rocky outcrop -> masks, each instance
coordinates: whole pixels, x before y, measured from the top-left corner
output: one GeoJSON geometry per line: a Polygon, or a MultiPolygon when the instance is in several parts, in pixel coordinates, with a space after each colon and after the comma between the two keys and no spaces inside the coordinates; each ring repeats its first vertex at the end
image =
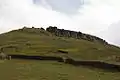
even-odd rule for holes
{"type": "Polygon", "coordinates": [[[100,42],[98,43],[108,44],[106,41],[98,37],[87,34],[85,34],[81,32],[71,31],[69,30],[59,29],[56,27],[49,26],[46,30],[47,31],[59,37],[68,37],[69,39],[69,37],[78,39],[82,39],[94,42],[100,42]]]}
{"type": "Polygon", "coordinates": [[[51,34],[47,33],[49,32],[56,36],[61,37],[74,38],[78,39],[82,39],[87,40],[93,42],[98,42],[104,44],[108,44],[106,41],[98,37],[83,33],[79,31],[79,32],[69,30],[59,29],[56,27],[48,26],[50,27],[46,28],[46,30],[43,28],[36,28],[32,27],[32,28],[25,27],[21,29],[19,29],[19,31],[32,33],[36,34],[34,33],[38,34],[42,34],[41,33],[49,36],[51,34]]]}
{"type": "Polygon", "coordinates": [[[36,28],[34,27],[30,28],[25,26],[21,29],[18,30],[22,32],[34,34],[45,35],[49,36],[49,33],[45,31],[45,29],[41,27],[42,28],[36,28]]]}

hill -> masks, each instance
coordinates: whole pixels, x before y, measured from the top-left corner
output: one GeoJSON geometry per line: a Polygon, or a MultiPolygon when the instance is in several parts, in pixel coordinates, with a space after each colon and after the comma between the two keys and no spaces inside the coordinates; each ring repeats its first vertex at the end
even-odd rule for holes
{"type": "Polygon", "coordinates": [[[70,31],[71,30],[58,29],[57,27],[53,27],[49,26],[46,30],[42,28],[33,28],[35,27],[29,28],[25,27],[21,29],[15,30],[2,34],[0,34],[0,50],[9,55],[13,55],[11,60],[0,60],[0,79],[5,80],[120,80],[120,72],[119,74],[120,68],[120,63],[119,65],[120,59],[120,48],[113,45],[111,45],[104,40],[98,37],[80,32],[70,31]],[[62,62],[55,61],[49,61],[54,58],[62,60],[61,59],[62,56],[66,56],[72,58],[73,60],[69,63],[80,63],[80,66],[76,65],[65,64],[62,62]],[[43,62],[40,58],[40,55],[43,59],[44,57],[43,62]],[[39,60],[34,60],[37,59],[39,60]]]}
{"type": "Polygon", "coordinates": [[[120,48],[109,44],[104,40],[98,37],[82,33],[83,32],[78,32],[61,29],[57,29],[57,27],[51,27],[51,26],[46,29],[46,30],[42,28],[33,28],[35,27],[29,28],[25,27],[21,29],[11,31],[7,33],[1,34],[0,37],[0,47],[5,53],[10,54],[20,54],[33,55],[37,55],[42,56],[40,55],[49,56],[57,56],[66,55],[73,58],[77,60],[95,60],[110,61],[115,62],[119,59],[117,58],[115,58],[120,56],[120,48]],[[66,53],[68,54],[65,54],[66,53]]]}

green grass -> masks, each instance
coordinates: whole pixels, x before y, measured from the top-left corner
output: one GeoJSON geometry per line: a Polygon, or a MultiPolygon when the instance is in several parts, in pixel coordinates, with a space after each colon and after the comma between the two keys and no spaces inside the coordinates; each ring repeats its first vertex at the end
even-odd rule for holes
{"type": "MultiPolygon", "coordinates": [[[[54,56],[61,56],[61,54],[57,53],[56,54],[57,50],[69,51],[67,55],[77,60],[100,60],[111,63],[118,64],[114,58],[112,57],[116,56],[120,56],[120,48],[114,46],[99,44],[101,43],[95,43],[84,40],[72,39],[74,38],[57,37],[53,35],[48,32],[39,30],[31,29],[30,29],[26,31],[17,30],[13,31],[3,34],[0,35],[0,47],[4,47],[4,52],[8,54],[18,54],[35,55],[54,56]],[[14,47],[16,48],[11,48],[14,47]]],[[[12,60],[8,61],[7,60],[3,61],[0,61],[0,80],[120,80],[120,73],[116,72],[109,72],[97,69],[90,68],[84,67],[80,67],[82,66],[77,67],[67,64],[57,62],[47,61],[37,61],[29,60],[31,61],[25,60],[12,60]]]]}
{"type": "Polygon", "coordinates": [[[0,80],[120,80],[120,73],[109,72],[101,70],[89,68],[80,67],[76,67],[68,64],[61,63],[49,61],[33,61],[29,60],[31,61],[23,60],[13,60],[9,61],[5,60],[7,61],[0,61],[0,80]]]}
{"type": "Polygon", "coordinates": [[[17,30],[9,32],[5,34],[1,34],[0,37],[0,47],[13,46],[14,46],[18,49],[16,50],[13,48],[4,48],[4,51],[8,54],[18,54],[35,55],[39,55],[56,56],[60,56],[59,54],[55,53],[58,50],[64,50],[69,52],[68,56],[70,56],[74,58],[74,59],[91,60],[96,60],[113,61],[112,57],[115,56],[120,56],[120,48],[113,46],[100,44],[100,43],[91,42],[86,40],[80,40],[71,38],[59,37],[54,36],[48,32],[44,31],[39,31],[35,29],[36,30],[32,29],[34,30],[23,31],[17,30]]]}

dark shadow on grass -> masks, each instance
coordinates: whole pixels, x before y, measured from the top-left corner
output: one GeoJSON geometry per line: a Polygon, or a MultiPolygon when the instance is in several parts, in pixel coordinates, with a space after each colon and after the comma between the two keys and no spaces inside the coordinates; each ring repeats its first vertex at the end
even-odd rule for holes
{"type": "Polygon", "coordinates": [[[34,56],[22,55],[8,55],[11,56],[12,59],[22,59],[35,60],[49,60],[62,62],[63,61],[61,57],[57,57],[47,56],[34,56]]]}
{"type": "Polygon", "coordinates": [[[120,72],[120,65],[117,65],[103,62],[99,61],[81,61],[83,60],[79,61],[75,61],[75,60],[70,59],[66,62],[69,64],[71,64],[75,66],[83,66],[87,67],[91,68],[89,67],[93,68],[97,68],[106,70],[111,71],[115,71],[120,72]]]}
{"type": "MultiPolygon", "coordinates": [[[[105,69],[103,70],[113,71],[120,72],[120,65],[111,64],[99,61],[76,61],[72,59],[68,58],[70,59],[66,59],[66,62],[64,63],[69,64],[76,66],[82,66],[94,68],[105,69]]],[[[64,61],[62,57],[58,57],[46,56],[35,56],[21,55],[8,55],[11,56],[12,59],[21,59],[34,60],[46,60],[53,61],[64,62],[64,61]]]]}

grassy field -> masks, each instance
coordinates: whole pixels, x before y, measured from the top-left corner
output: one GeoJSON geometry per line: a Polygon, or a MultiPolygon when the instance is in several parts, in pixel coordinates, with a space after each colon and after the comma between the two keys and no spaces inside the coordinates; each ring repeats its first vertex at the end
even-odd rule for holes
{"type": "MultiPolygon", "coordinates": [[[[62,56],[63,54],[57,52],[58,50],[67,51],[68,53],[66,55],[71,57],[76,60],[101,60],[105,62],[116,63],[116,59],[113,57],[118,56],[120,56],[120,48],[116,47],[117,46],[104,45],[99,43],[95,43],[85,40],[80,40],[72,38],[58,37],[57,37],[53,35],[48,32],[44,31],[38,31],[34,29],[29,30],[31,31],[25,31],[17,30],[13,31],[3,34],[0,35],[0,48],[3,48],[3,51],[7,54],[18,54],[33,55],[52,56],[62,56]]],[[[10,60],[0,61],[0,80],[120,80],[120,73],[116,72],[110,72],[92,68],[82,67],[81,66],[77,67],[67,64],[57,62],[47,61],[37,61],[29,60],[31,61],[25,60],[15,60],[14,59],[10,60]]],[[[117,62],[118,64],[120,63],[118,62],[117,62]]]]}
{"type": "Polygon", "coordinates": [[[120,73],[109,72],[101,70],[89,68],[80,67],[76,67],[68,64],[61,63],[49,61],[35,61],[19,60],[13,60],[9,61],[5,60],[7,61],[0,61],[0,80],[120,80],[120,73]]]}

